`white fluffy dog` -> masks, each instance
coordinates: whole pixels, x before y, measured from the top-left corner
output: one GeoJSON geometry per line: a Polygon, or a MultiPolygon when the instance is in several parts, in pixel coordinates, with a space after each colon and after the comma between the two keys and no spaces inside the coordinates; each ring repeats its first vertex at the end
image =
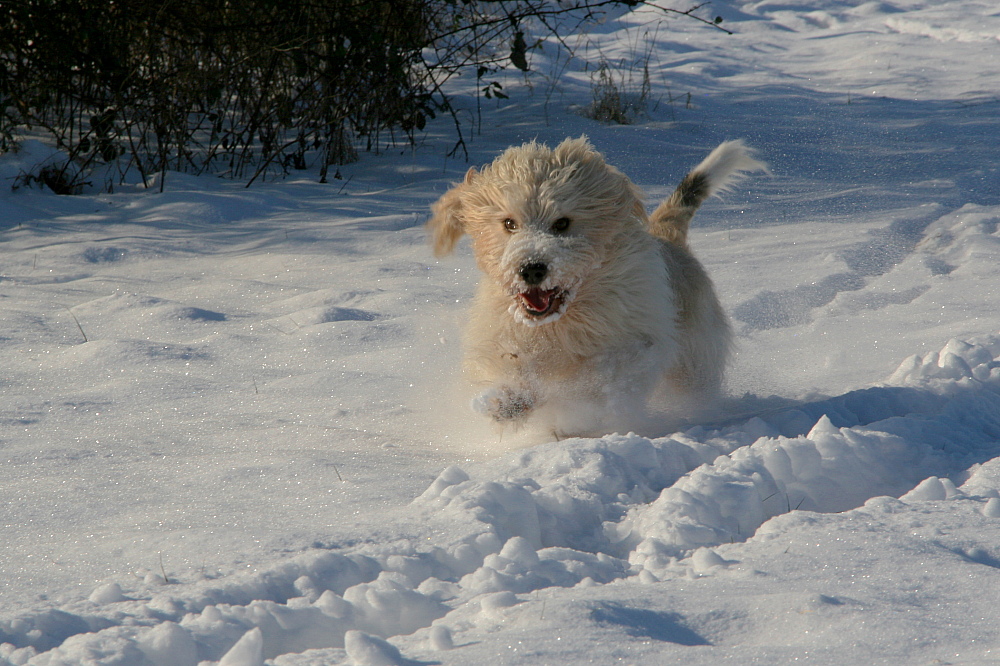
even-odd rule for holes
{"type": "Polygon", "coordinates": [[[470,235],[477,264],[484,273],[473,305],[465,342],[465,371],[480,392],[472,406],[501,424],[535,423],[554,435],[595,435],[636,424],[646,414],[680,404],[686,412],[710,400],[719,390],[731,345],[731,330],[706,272],[687,246],[687,230],[693,213],[706,198],[725,189],[748,171],[766,169],[739,140],[722,143],[682,181],[674,193],[647,217],[641,192],[621,171],[611,167],[584,137],[565,140],[553,150],[534,142],[509,149],[480,171],[470,168],[464,179],[435,202],[428,225],[436,255],[449,254],[462,234],[470,235]]]}

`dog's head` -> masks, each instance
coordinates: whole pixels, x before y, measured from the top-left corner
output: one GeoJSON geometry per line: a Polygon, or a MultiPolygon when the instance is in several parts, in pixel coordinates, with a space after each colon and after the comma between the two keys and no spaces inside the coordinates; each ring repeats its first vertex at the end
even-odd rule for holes
{"type": "Polygon", "coordinates": [[[567,310],[580,287],[603,261],[620,236],[643,228],[645,216],[640,192],[625,175],[609,166],[584,137],[565,140],[555,149],[533,142],[509,149],[480,171],[470,168],[464,179],[441,197],[432,207],[432,216],[428,223],[437,256],[451,252],[461,235],[470,234],[478,266],[511,297],[510,313],[526,325],[537,325],[555,321],[567,310]]]}

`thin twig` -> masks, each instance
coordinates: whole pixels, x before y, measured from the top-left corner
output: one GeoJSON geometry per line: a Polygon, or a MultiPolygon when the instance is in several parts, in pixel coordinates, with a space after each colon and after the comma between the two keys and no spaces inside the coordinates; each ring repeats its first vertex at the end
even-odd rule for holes
{"type": "Polygon", "coordinates": [[[348,178],[344,183],[340,189],[337,194],[341,194],[343,191],[351,181],[353,178],[353,174],[348,177],[348,178]]]}
{"type": "Polygon", "coordinates": [[[161,571],[165,584],[170,584],[170,580],[165,570],[162,552],[159,552],[159,562],[161,569],[161,571]]]}
{"type": "Polygon", "coordinates": [[[71,316],[75,322],[80,332],[83,337],[85,343],[90,342],[80,323],[76,316],[69,307],[63,306],[71,316]]]}

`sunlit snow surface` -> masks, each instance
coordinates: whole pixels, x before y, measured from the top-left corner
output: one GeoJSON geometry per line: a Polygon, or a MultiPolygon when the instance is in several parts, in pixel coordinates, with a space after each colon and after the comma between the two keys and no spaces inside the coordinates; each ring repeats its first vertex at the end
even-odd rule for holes
{"type": "Polygon", "coordinates": [[[988,2],[826,2],[716,2],[708,8],[734,35],[641,9],[575,39],[581,58],[562,73],[554,44],[533,54],[531,88],[514,74],[502,81],[512,100],[483,108],[481,135],[467,127],[471,164],[483,164],[508,145],[535,138],[551,143],[582,133],[656,200],[721,140],[743,137],[773,168],[698,213],[691,245],[710,271],[739,336],[726,399],[711,419],[595,438],[547,442],[536,433],[498,433],[479,421],[457,383],[461,321],[478,276],[467,244],[452,258],[434,261],[422,232],[427,208],[469,165],[444,156],[455,140],[445,119],[433,127],[416,154],[400,147],[340,169],[343,179],[321,186],[311,171],[245,189],[237,182],[167,173],[163,191],[127,186],[71,198],[6,186],[47,154],[37,143],[0,160],[0,523],[0,664],[230,665],[691,663],[986,664],[1000,660],[995,604],[1000,590],[1000,165],[1000,12],[988,2]],[[642,60],[644,39],[654,40],[649,62],[655,97],[647,118],[629,127],[597,125],[576,112],[590,101],[590,77],[581,62],[642,60]]]}

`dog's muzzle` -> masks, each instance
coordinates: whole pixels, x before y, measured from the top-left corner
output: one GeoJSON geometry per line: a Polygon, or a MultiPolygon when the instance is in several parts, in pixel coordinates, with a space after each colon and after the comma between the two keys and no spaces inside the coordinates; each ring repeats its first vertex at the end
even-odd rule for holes
{"type": "Polygon", "coordinates": [[[518,299],[525,315],[537,319],[544,318],[558,308],[562,299],[562,292],[560,288],[543,289],[539,286],[544,282],[549,273],[547,264],[536,261],[522,265],[518,272],[521,279],[529,288],[518,293],[518,299]]]}
{"type": "Polygon", "coordinates": [[[536,256],[525,258],[516,271],[516,277],[510,284],[508,294],[514,298],[508,311],[520,323],[533,327],[551,323],[559,319],[574,299],[579,282],[575,281],[567,282],[563,271],[558,270],[558,265],[542,260],[536,256]]]}

